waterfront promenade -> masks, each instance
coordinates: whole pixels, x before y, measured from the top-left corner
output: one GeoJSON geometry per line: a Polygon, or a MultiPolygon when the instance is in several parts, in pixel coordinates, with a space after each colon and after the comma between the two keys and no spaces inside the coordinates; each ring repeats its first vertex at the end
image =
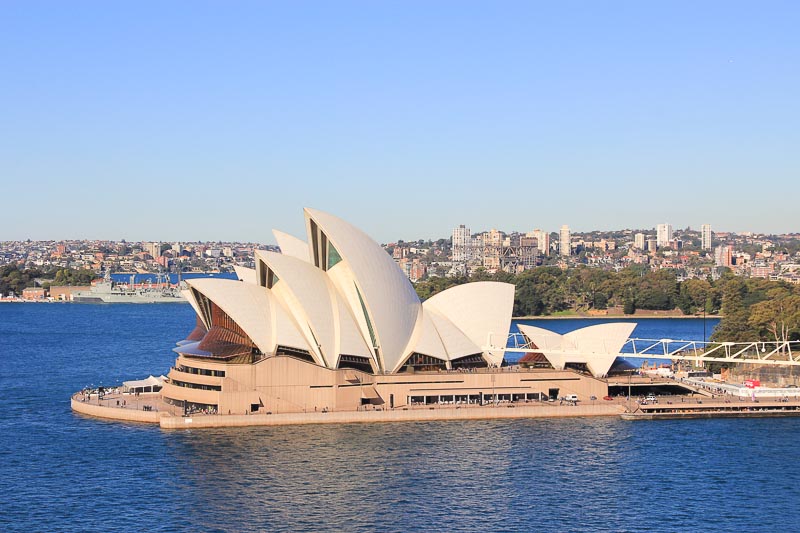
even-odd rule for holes
{"type": "Polygon", "coordinates": [[[77,392],[71,399],[71,407],[75,412],[94,417],[118,420],[158,424],[166,429],[321,424],[454,420],[587,417],[604,416],[618,416],[626,410],[623,399],[588,401],[574,405],[563,402],[502,403],[480,406],[469,406],[432,405],[390,409],[371,409],[355,411],[302,412],[242,415],[224,415],[196,413],[183,417],[180,407],[166,404],[158,393],[130,394],[108,394],[99,400],[96,394],[88,396],[77,392]]]}
{"type": "Polygon", "coordinates": [[[800,412],[800,399],[788,398],[772,401],[756,400],[719,395],[715,398],[676,396],[661,396],[658,404],[639,405],[635,399],[616,397],[609,401],[599,400],[580,402],[576,405],[565,402],[508,402],[479,406],[426,405],[391,409],[368,409],[356,411],[301,412],[240,415],[228,415],[197,413],[183,415],[179,406],[165,404],[158,393],[128,394],[117,393],[107,394],[100,400],[96,394],[87,395],[79,392],[71,398],[72,411],[89,416],[123,421],[156,424],[165,429],[206,428],[324,424],[399,422],[457,420],[519,419],[524,418],[559,418],[617,416],[633,413],[637,419],[651,419],[654,412],[680,412],[684,415],[674,418],[690,418],[689,414],[703,412],[705,417],[736,411],[739,416],[749,416],[775,411],[775,416],[785,416],[800,412]]]}

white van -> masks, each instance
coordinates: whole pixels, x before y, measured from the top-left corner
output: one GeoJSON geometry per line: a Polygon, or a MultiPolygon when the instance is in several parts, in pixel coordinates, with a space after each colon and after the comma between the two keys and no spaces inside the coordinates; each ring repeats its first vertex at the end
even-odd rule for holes
{"type": "Polygon", "coordinates": [[[572,394],[564,396],[564,400],[570,402],[577,402],[578,400],[578,395],[574,394],[572,394]]]}

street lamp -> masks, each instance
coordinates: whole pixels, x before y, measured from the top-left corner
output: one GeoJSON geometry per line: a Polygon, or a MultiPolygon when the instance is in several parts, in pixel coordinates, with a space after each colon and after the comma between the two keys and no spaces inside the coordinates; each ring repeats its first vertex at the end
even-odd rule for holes
{"type": "Polygon", "coordinates": [[[628,371],[629,375],[628,392],[628,404],[627,409],[628,407],[628,412],[631,412],[630,404],[631,400],[631,385],[633,368],[628,371]]]}

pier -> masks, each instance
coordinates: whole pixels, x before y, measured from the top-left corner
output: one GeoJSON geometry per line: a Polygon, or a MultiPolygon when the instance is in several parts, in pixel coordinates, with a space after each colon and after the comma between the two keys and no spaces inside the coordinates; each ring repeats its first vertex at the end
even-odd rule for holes
{"type": "Polygon", "coordinates": [[[693,403],[662,403],[650,405],[640,405],[635,411],[621,414],[621,418],[625,420],[654,420],[677,419],[720,418],[780,417],[791,416],[800,416],[800,400],[742,401],[726,399],[712,401],[704,400],[693,403]]]}

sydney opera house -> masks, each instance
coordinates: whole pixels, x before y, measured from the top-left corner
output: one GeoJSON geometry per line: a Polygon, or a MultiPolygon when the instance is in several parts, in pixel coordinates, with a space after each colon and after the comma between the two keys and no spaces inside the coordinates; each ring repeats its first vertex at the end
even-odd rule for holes
{"type": "Polygon", "coordinates": [[[462,404],[543,399],[559,394],[603,395],[607,389],[604,382],[583,374],[561,369],[501,371],[511,320],[515,286],[497,282],[478,282],[455,286],[421,302],[411,284],[389,255],[363,232],[338,217],[317,210],[305,209],[306,241],[274,231],[281,253],[256,251],[256,269],[238,269],[239,280],[193,279],[185,295],[196,312],[196,327],[174,350],[179,355],[161,391],[162,401],[186,412],[246,414],[355,410],[362,408],[398,408],[435,403],[462,404]]]}

